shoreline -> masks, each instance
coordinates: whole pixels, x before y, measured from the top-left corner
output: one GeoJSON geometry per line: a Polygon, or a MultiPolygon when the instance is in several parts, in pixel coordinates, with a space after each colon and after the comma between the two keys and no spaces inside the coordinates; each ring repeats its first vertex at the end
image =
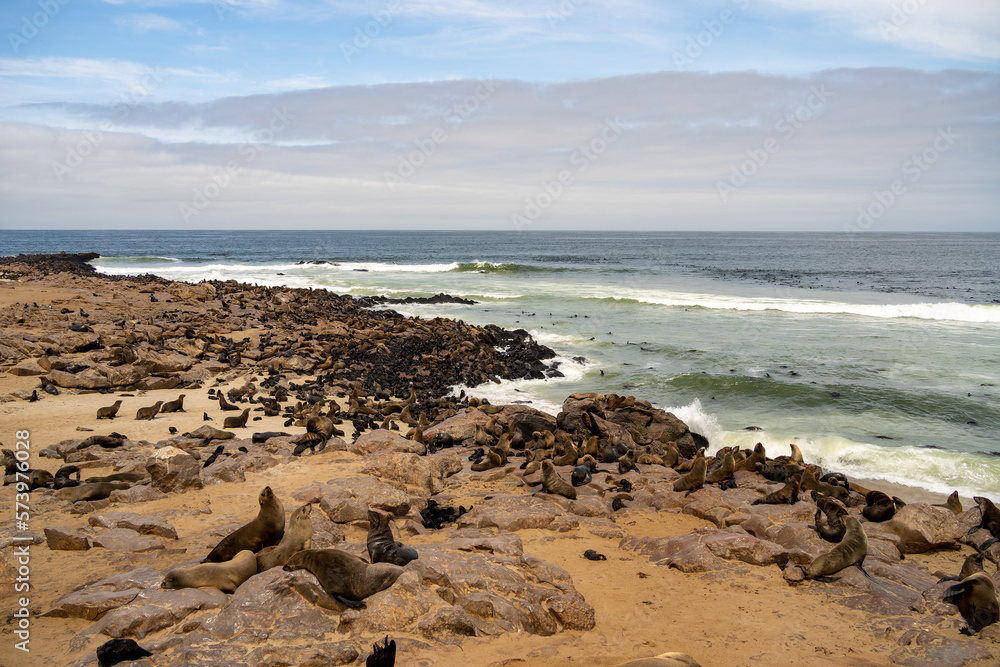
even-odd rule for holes
{"type": "MultiPolygon", "coordinates": [[[[1000,629],[993,625],[976,639],[958,634],[961,618],[941,607],[918,615],[887,594],[922,600],[920,592],[892,582],[930,582],[935,572],[956,572],[972,547],[960,542],[901,556],[905,543],[879,527],[866,565],[880,583],[874,587],[847,575],[839,582],[794,582],[789,567],[830,547],[811,534],[812,504],[750,507],[750,501],[780,487],[747,471],[730,491],[708,486],[688,496],[671,488],[680,473],[648,462],[622,474],[611,463],[575,501],[535,492],[512,449],[511,464],[481,471],[470,468],[476,426],[499,414],[508,431],[523,418],[529,432],[551,423],[527,406],[478,406],[467,398],[447,417],[440,379],[420,375],[418,363],[436,372],[470,376],[470,370],[446,368],[471,355],[500,370],[504,364],[486,352],[499,335],[491,329],[366,313],[317,292],[222,283],[203,286],[159,280],[116,281],[114,294],[101,289],[100,276],[63,275],[0,285],[1,344],[18,334],[25,352],[63,346],[48,362],[90,363],[92,381],[126,378],[126,366],[149,372],[136,383],[98,390],[64,388],[55,396],[36,389],[39,375],[2,375],[0,394],[37,392],[41,399],[0,402],[0,433],[32,428],[32,463],[52,472],[72,460],[86,476],[124,470],[147,472],[150,461],[169,444],[198,459],[201,486],[155,494],[140,484],[122,496],[70,505],[45,489],[32,493],[32,528],[42,541],[32,545],[34,664],[92,665],[94,649],[118,632],[154,650],[153,666],[183,659],[198,665],[247,659],[210,616],[239,619],[242,628],[265,623],[245,601],[240,612],[228,601],[246,598],[218,594],[204,612],[175,609],[175,597],[154,587],[165,570],[205,554],[224,531],[252,519],[260,486],[271,485],[289,512],[304,501],[322,499],[313,510],[314,546],[365,554],[365,505],[390,508],[400,540],[422,553],[396,585],[374,596],[365,610],[337,610],[303,573],[261,572],[243,586],[249,590],[289,586],[277,606],[279,625],[258,631],[284,634],[283,649],[294,660],[307,660],[306,649],[363,660],[372,642],[389,631],[409,665],[611,665],[672,650],[688,653],[703,665],[775,664],[886,665],[909,659],[986,666],[1000,653],[1000,629]],[[89,617],[41,615],[78,588],[86,588],[123,571],[174,615],[166,618],[132,602],[89,617]],[[158,544],[70,551],[52,548],[42,529],[58,529],[95,542],[109,534],[96,520],[118,511],[169,521],[178,537],[133,536],[158,544]],[[312,391],[345,408],[354,396],[385,414],[386,432],[365,412],[341,410],[340,431],[322,451],[292,456],[292,443],[310,430],[303,417],[288,419],[294,408],[307,415],[312,391]],[[231,401],[259,419],[208,445],[183,434],[241,413],[221,410],[215,396],[250,384],[265,398],[280,385],[290,389],[278,415],[261,414],[264,405],[236,397],[231,401]],[[444,505],[473,506],[466,518],[439,531],[423,527],[419,512],[432,498],[444,505]],[[423,427],[431,444],[444,432],[456,441],[443,449],[420,444],[400,409],[404,403],[413,421],[423,411],[436,425],[423,427]],[[135,421],[135,409],[184,393],[184,412],[157,415],[152,421],[135,421]],[[507,585],[488,578],[496,568],[536,582],[513,597],[488,597],[507,585]],[[73,451],[83,438],[115,431],[127,437],[120,449],[73,451]],[[370,358],[393,359],[378,347],[407,351],[408,364],[380,368],[370,358]],[[95,419],[96,409],[123,399],[120,415],[113,422],[95,419]],[[203,471],[200,463],[220,442],[229,456],[203,471]],[[427,326],[445,342],[426,348],[414,341],[427,326]],[[274,430],[291,434],[257,445],[250,433],[274,430]],[[343,485],[363,489],[364,503],[335,495],[343,485]],[[84,321],[95,331],[65,333],[70,322],[84,321]],[[410,474],[428,464],[441,467],[437,477],[410,474]],[[139,358],[129,362],[111,353],[132,346],[139,358]],[[907,631],[934,638],[925,645],[905,641],[907,631]],[[319,316],[329,298],[342,320],[319,316]],[[387,610],[412,610],[412,620],[382,615],[387,610]],[[330,354],[348,341],[364,353],[330,354]],[[611,492],[619,479],[630,480],[632,493],[611,492]],[[255,307],[246,295],[250,293],[267,296],[267,307],[255,307]],[[607,563],[581,556],[587,548],[607,555],[607,563]],[[40,331],[45,322],[59,324],[59,338],[40,331]],[[511,612],[514,602],[531,608],[527,616],[511,612]],[[663,624],[686,628],[665,638],[663,624]],[[463,577],[487,577],[466,588],[463,577]],[[91,336],[114,344],[96,349],[91,336]],[[196,360],[207,340],[212,354],[196,360]],[[40,457],[42,449],[53,449],[56,459],[40,457]],[[932,653],[942,641],[951,653],[932,653]],[[702,548],[702,539],[725,546],[702,548]],[[407,462],[379,473],[391,461],[407,462]]],[[[640,428],[666,428],[665,412],[604,395],[567,399],[564,409],[587,401],[605,431],[625,438],[628,414],[650,415],[656,421],[640,428]]],[[[929,511],[920,502],[942,500],[877,481],[870,486],[904,498],[916,514],[929,511]]],[[[538,362],[538,348],[515,337],[512,369],[538,362]]],[[[278,646],[260,638],[246,641],[247,650],[268,651],[278,646]]],[[[13,535],[11,518],[0,516],[0,535],[13,535]]],[[[965,526],[979,511],[969,510],[951,522],[965,526]]],[[[10,565],[10,544],[0,550],[0,567],[10,565]]],[[[695,446],[682,425],[675,441],[695,446]]],[[[11,640],[10,626],[1,626],[0,639],[11,640]]],[[[14,488],[6,486],[0,497],[13,499],[14,488]]]]}

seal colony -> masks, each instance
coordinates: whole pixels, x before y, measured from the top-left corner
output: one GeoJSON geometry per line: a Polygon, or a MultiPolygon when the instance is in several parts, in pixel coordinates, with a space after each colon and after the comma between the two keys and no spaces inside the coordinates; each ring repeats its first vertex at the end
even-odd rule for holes
{"type": "MultiPolygon", "coordinates": [[[[632,590],[618,616],[646,620],[667,615],[688,578],[698,587],[699,572],[738,577],[712,618],[732,636],[746,570],[779,571],[784,607],[861,598],[883,636],[887,608],[896,627],[911,628],[953,648],[938,664],[989,664],[994,650],[996,588],[983,581],[997,570],[996,507],[986,498],[963,510],[957,496],[940,507],[894,498],[805,461],[796,445],[775,453],[764,448],[715,447],[674,416],[634,396],[582,393],[569,395],[556,417],[522,405],[493,405],[469,395],[448,395],[448,384],[524,374],[525,361],[507,362],[496,348],[529,355],[541,347],[520,334],[441,321],[408,320],[388,311],[367,311],[343,297],[310,291],[256,288],[230,283],[179,285],[149,277],[118,281],[123,304],[85,302],[88,318],[35,306],[0,308],[4,348],[25,355],[6,364],[43,373],[18,376],[43,398],[24,407],[94,399],[73,425],[98,432],[35,441],[35,524],[54,530],[71,523],[87,541],[103,539],[102,527],[117,513],[158,514],[182,498],[190,520],[173,508],[162,515],[178,525],[176,547],[111,557],[109,548],[68,551],[46,530],[49,553],[63,570],[38,585],[55,612],[35,619],[56,636],[63,615],[74,615],[73,590],[93,581],[75,574],[83,562],[115,576],[75,594],[88,595],[134,584],[147,591],[139,599],[125,595],[94,624],[101,641],[66,636],[73,659],[91,657],[118,621],[147,614],[140,605],[156,591],[162,605],[196,594],[211,610],[155,629],[142,620],[143,646],[162,659],[208,664],[242,659],[234,642],[207,644],[197,637],[226,636],[225,622],[265,634],[315,632],[310,617],[344,638],[336,645],[360,658],[389,631],[400,654],[444,664],[480,664],[445,649],[459,643],[466,655],[492,656],[500,645],[528,664],[552,664],[542,649],[563,646],[559,655],[580,660],[602,650],[593,664],[733,664],[744,655],[658,632],[654,646],[608,645],[616,631],[592,644],[589,638],[618,620],[586,611],[609,580],[580,596],[573,585],[614,569],[616,598],[632,590]],[[959,561],[922,572],[911,564],[938,552],[959,561]],[[681,534],[642,531],[657,520],[688,520],[681,534]],[[159,402],[150,419],[110,421],[121,407],[126,415],[159,402]],[[231,414],[244,415],[245,429],[217,430],[231,414]],[[559,637],[567,630],[589,648],[577,653],[559,637]],[[284,611],[253,608],[270,591],[283,592],[269,603],[284,611]],[[552,590],[541,604],[519,613],[546,584],[552,590]],[[104,485],[106,499],[88,499],[89,485],[104,485]],[[265,625],[284,613],[299,620],[280,626],[265,625]],[[556,549],[563,531],[582,542],[556,549]],[[521,584],[511,577],[520,568],[532,568],[521,584]],[[190,411],[161,409],[182,399],[190,411]],[[139,308],[139,319],[115,308],[139,308]],[[38,331],[54,342],[38,345],[38,331]],[[296,508],[286,519],[283,500],[296,508]]],[[[865,630],[866,659],[874,665],[923,654],[918,645],[882,639],[865,630]]],[[[791,649],[803,665],[817,649],[792,641],[791,649]]],[[[769,631],[757,611],[747,641],[769,631]]],[[[95,277],[83,277],[81,287],[100,294],[95,277]]],[[[17,459],[5,455],[6,472],[17,474],[17,459]]],[[[333,663],[333,644],[316,647],[333,663]]],[[[254,639],[258,650],[280,645],[254,639]]]]}

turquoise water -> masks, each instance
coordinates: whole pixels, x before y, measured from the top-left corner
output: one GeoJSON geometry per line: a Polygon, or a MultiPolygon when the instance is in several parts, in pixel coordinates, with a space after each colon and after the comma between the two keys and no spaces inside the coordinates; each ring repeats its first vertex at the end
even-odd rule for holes
{"type": "Polygon", "coordinates": [[[794,441],[811,461],[848,474],[943,491],[1000,497],[1000,420],[1000,234],[867,235],[819,234],[332,232],[4,232],[1,252],[95,251],[103,256],[93,263],[104,273],[153,273],[176,280],[231,279],[260,284],[317,287],[353,295],[426,296],[443,292],[477,300],[478,305],[395,306],[404,315],[442,316],[527,330],[559,353],[564,378],[517,381],[477,388],[474,393],[496,400],[523,400],[553,413],[570,392],[591,391],[631,394],[673,411],[717,446],[763,442],[771,455],[786,453],[794,441]]]}

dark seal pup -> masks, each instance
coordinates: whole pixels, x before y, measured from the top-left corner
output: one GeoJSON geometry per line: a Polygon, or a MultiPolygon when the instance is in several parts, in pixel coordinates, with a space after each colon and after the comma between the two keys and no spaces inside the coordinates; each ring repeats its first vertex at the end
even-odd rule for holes
{"type": "Polygon", "coordinates": [[[411,561],[418,559],[418,554],[413,548],[405,547],[399,542],[394,541],[388,515],[369,509],[368,514],[369,528],[367,538],[367,548],[371,563],[390,563],[400,566],[404,566],[411,561]]]}
{"type": "Polygon", "coordinates": [[[290,558],[287,564],[282,568],[286,571],[307,570],[313,574],[327,593],[350,606],[357,606],[366,598],[390,587],[404,571],[402,567],[389,563],[379,563],[371,564],[356,556],[336,549],[309,549],[299,551],[290,558]]]}
{"type": "Polygon", "coordinates": [[[283,505],[268,485],[259,494],[260,511],[255,519],[222,539],[202,562],[221,562],[231,560],[241,551],[248,550],[255,553],[268,546],[277,545],[284,535],[285,518],[283,505]]]}

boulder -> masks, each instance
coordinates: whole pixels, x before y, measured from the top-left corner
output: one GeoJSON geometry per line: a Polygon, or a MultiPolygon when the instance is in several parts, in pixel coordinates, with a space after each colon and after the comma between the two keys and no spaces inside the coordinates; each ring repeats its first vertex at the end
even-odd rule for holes
{"type": "Polygon", "coordinates": [[[952,547],[963,534],[958,517],[948,509],[924,503],[911,503],[897,510],[894,517],[889,521],[884,523],[886,529],[900,538],[900,550],[905,554],[923,553],[933,549],[952,547]]]}
{"type": "Polygon", "coordinates": [[[133,530],[143,535],[151,535],[173,539],[178,539],[177,531],[162,518],[154,516],[146,516],[135,513],[125,512],[110,512],[88,518],[88,522],[91,526],[111,529],[122,528],[133,530]]]}
{"type": "Polygon", "coordinates": [[[75,374],[73,374],[58,370],[54,370],[49,373],[48,377],[51,382],[59,387],[66,388],[91,389],[101,389],[111,387],[111,384],[106,377],[93,368],[87,368],[75,374]]]}
{"type": "Polygon", "coordinates": [[[145,535],[141,535],[138,531],[125,528],[115,528],[96,536],[92,539],[93,545],[120,552],[138,553],[152,551],[165,548],[163,544],[157,540],[145,535]]]}
{"type": "Polygon", "coordinates": [[[444,478],[461,470],[461,462],[456,454],[440,454],[429,458],[410,453],[386,451],[367,456],[361,468],[361,472],[384,480],[402,490],[419,495],[431,495],[441,492],[444,488],[444,478]]]}
{"type": "Polygon", "coordinates": [[[61,526],[44,527],[44,532],[48,548],[54,550],[87,550],[91,548],[89,538],[78,530],[61,526]]]}
{"type": "Polygon", "coordinates": [[[397,433],[383,429],[376,429],[362,434],[351,444],[347,446],[347,450],[352,453],[362,455],[383,451],[392,451],[422,455],[426,453],[426,446],[416,441],[405,438],[397,433]]]}
{"type": "Polygon", "coordinates": [[[8,370],[8,373],[17,376],[33,376],[44,375],[50,371],[42,367],[37,359],[25,359],[8,370]]]}
{"type": "Polygon", "coordinates": [[[183,492],[189,489],[201,489],[204,485],[200,475],[202,467],[192,456],[174,447],[159,448],[146,462],[146,468],[152,479],[152,486],[159,491],[166,493],[173,492],[183,492]]]}

